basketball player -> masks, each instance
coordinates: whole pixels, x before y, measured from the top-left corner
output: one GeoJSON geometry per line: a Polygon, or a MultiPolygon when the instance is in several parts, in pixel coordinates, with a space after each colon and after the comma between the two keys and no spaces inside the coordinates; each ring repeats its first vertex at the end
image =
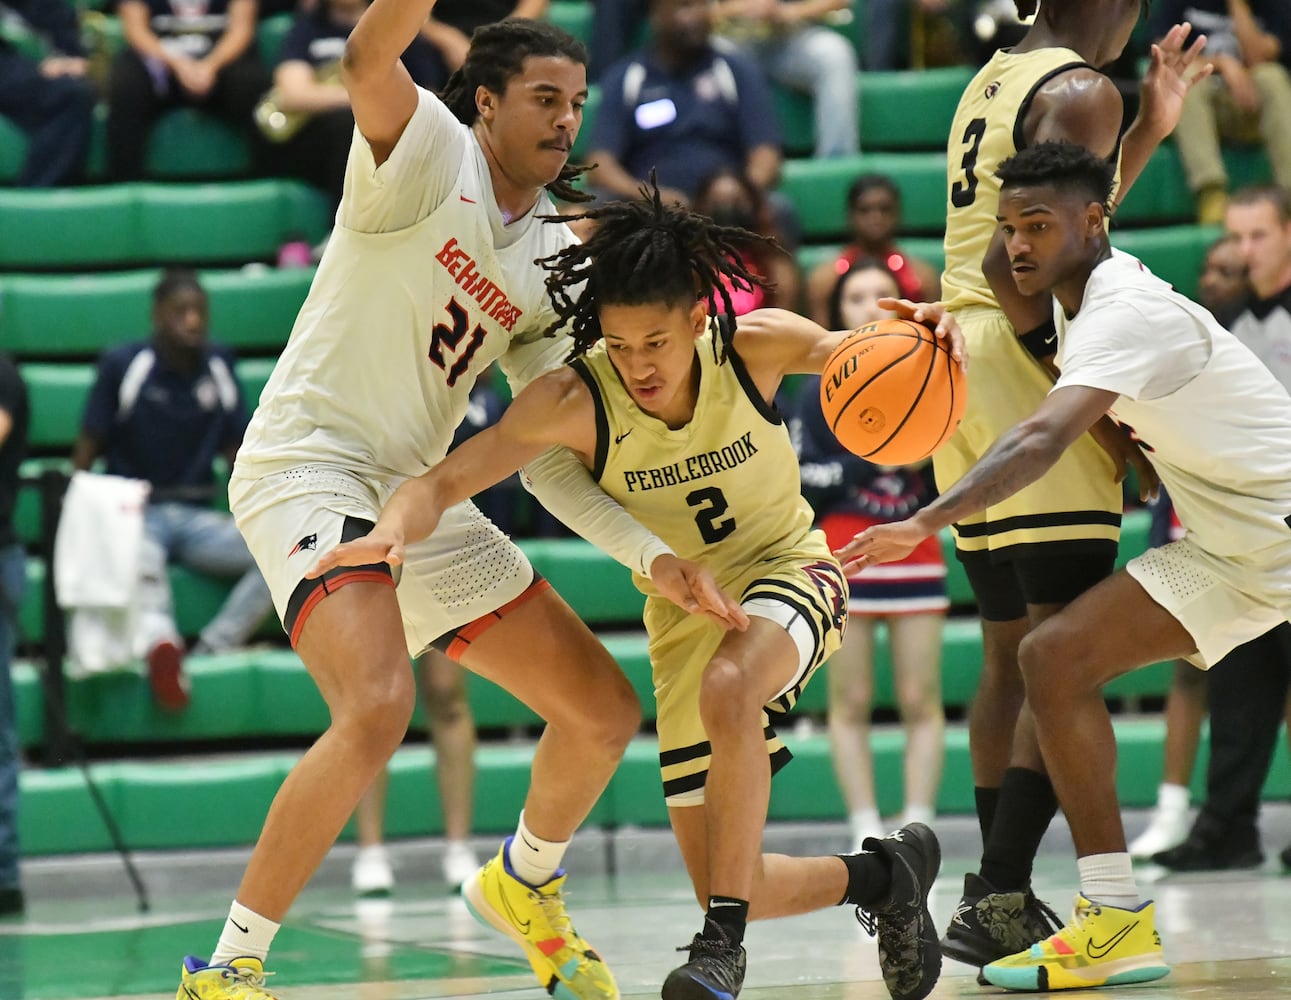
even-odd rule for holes
{"type": "MultiPolygon", "coordinates": [[[[771,402],[783,375],[819,371],[843,338],[787,311],[757,310],[735,320],[729,290],[758,283],[732,251],[750,233],[723,227],[678,206],[665,206],[656,188],[642,200],[616,203],[585,213],[594,235],[542,261],[560,324],[572,330],[575,356],[570,366],[542,377],[517,396],[499,423],[467,442],[433,470],[397,490],[372,532],[322,557],[320,571],[384,562],[398,565],[458,501],[501,479],[554,444],[572,448],[610,495],[683,555],[709,565],[723,590],[740,596],[743,629],[727,631],[674,607],[638,572],[634,582],[648,597],[643,619],[650,638],[663,786],[673,830],[706,918],[690,945],[690,960],[666,977],[664,1000],[708,1000],[739,995],[746,965],[742,943],[747,919],[792,915],[846,902],[870,913],[861,922],[877,935],[885,984],[896,1000],[917,1000],[930,992],[940,973],[940,950],[925,903],[941,857],[931,829],[915,822],[888,837],[867,839],[857,855],[801,859],[760,853],[772,776],[790,757],[768,719],[782,719],[820,663],[838,648],[847,617],[847,585],[799,490],[796,457],[780,415],[771,402]]],[[[936,306],[923,308],[960,357],[957,329],[936,306]]]]}
{"type": "MultiPolygon", "coordinates": [[[[534,260],[574,241],[567,228],[537,221],[554,208],[543,187],[566,195],[571,149],[586,98],[585,51],[572,37],[546,23],[515,19],[478,30],[466,61],[439,99],[414,85],[398,58],[427,19],[434,0],[374,0],[349,37],[342,68],[357,124],[335,230],[287,345],[252,420],[230,481],[231,508],[268,583],[286,631],[330,707],[331,726],[292,770],[275,798],[212,957],[185,959],[178,996],[184,1000],[265,1000],[263,962],[281,919],[324,857],[359,799],[404,737],[416,697],[408,655],[439,647],[525,702],[549,723],[535,751],[530,788],[516,833],[477,877],[480,916],[521,945],[543,987],[566,998],[609,1000],[619,995],[607,966],[575,930],[561,902],[561,860],[568,841],[605,786],[640,718],[635,695],[613,660],[510,542],[468,503],[447,511],[434,537],[410,549],[397,584],[385,563],[306,580],[318,552],[369,530],[394,488],[442,458],[466,409],[472,383],[496,358],[518,385],[559,362],[570,345],[542,335],[553,319],[534,260]]],[[[572,456],[580,480],[548,465],[535,470],[535,482],[561,481],[545,500],[658,585],[662,592],[730,623],[725,603],[702,571],[681,561],[600,491],[572,456]]]]}
{"type": "Polygon", "coordinates": [[[1101,695],[1104,684],[1142,665],[1184,656],[1204,670],[1236,647],[1291,619],[1291,396],[1251,351],[1219,325],[1212,315],[1149,273],[1137,259],[1110,249],[1105,224],[1115,173],[1109,162],[1071,143],[1043,143],[1022,151],[1000,165],[999,221],[1016,284],[1022,293],[1052,292],[1060,378],[1035,412],[1005,434],[969,472],[932,504],[907,521],[870,528],[839,552],[846,569],[899,558],[926,535],[1011,496],[1042,476],[1106,412],[1141,442],[1189,529],[1183,539],[1147,551],[1037,627],[1022,643],[1018,656],[1044,759],[1074,836],[1081,880],[1071,923],[1047,940],[984,967],[990,983],[1015,990],[1051,990],[1147,981],[1167,974],[1150,902],[1140,900],[1120,819],[1115,782],[1116,748],[1111,721],[1101,695]]]}
{"type": "MultiPolygon", "coordinates": [[[[1034,24],[1015,48],[999,51],[971,81],[959,103],[949,140],[946,256],[942,297],[960,321],[972,360],[965,416],[954,436],[934,456],[935,479],[942,491],[958,480],[1003,432],[1035,409],[1054,381],[1044,363],[1054,352],[1049,303],[1001,302],[982,271],[995,228],[998,163],[1018,150],[1051,138],[1075,141],[1119,166],[1122,195],[1178,119],[1198,46],[1182,50],[1188,27],[1180,25],[1156,47],[1142,87],[1140,114],[1121,142],[1122,100],[1113,82],[1095,69],[1120,55],[1139,16],[1140,0],[1043,1],[1034,24]]],[[[1029,890],[1034,856],[1057,807],[1032,731],[1017,663],[1018,644],[1028,631],[1112,571],[1116,554],[1126,461],[1134,463],[1144,484],[1151,485],[1151,469],[1129,442],[1105,423],[1073,445],[1050,473],[1027,489],[954,525],[957,555],[964,566],[982,618],[984,654],[981,679],[969,713],[970,747],[983,849],[980,870],[965,877],[963,893],[942,943],[946,956],[979,966],[1022,948],[1053,930],[1058,920],[1029,890]]],[[[1035,13],[1035,0],[1017,0],[1020,15],[1035,13]]]]}

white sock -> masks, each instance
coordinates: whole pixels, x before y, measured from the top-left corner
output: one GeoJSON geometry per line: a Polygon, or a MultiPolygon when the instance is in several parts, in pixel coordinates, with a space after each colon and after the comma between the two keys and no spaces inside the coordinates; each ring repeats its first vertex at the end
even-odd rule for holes
{"type": "Polygon", "coordinates": [[[872,831],[882,830],[882,824],[879,812],[873,808],[857,810],[849,815],[849,823],[853,836],[858,836],[863,833],[868,834],[872,831]]]}
{"type": "Polygon", "coordinates": [[[935,810],[932,806],[910,804],[906,806],[902,818],[902,826],[915,822],[930,826],[935,817],[935,810]]]}
{"type": "Polygon", "coordinates": [[[1190,805],[1190,790],[1185,786],[1166,783],[1162,783],[1158,789],[1157,808],[1163,812],[1180,813],[1186,813],[1190,805]]]}
{"type": "Polygon", "coordinates": [[[1136,909],[1142,902],[1133,873],[1130,855],[1122,852],[1084,856],[1077,859],[1082,894],[1092,902],[1102,903],[1115,908],[1131,910],[1136,909]]]}
{"type": "Polygon", "coordinates": [[[230,912],[215,951],[207,965],[211,966],[226,965],[234,959],[246,957],[264,960],[280,925],[243,906],[235,900],[231,905],[230,912]]]}
{"type": "Polygon", "coordinates": [[[512,871],[523,881],[534,887],[540,886],[551,880],[559,867],[570,841],[551,842],[540,839],[527,829],[522,811],[514,837],[510,841],[508,856],[512,871]]]}

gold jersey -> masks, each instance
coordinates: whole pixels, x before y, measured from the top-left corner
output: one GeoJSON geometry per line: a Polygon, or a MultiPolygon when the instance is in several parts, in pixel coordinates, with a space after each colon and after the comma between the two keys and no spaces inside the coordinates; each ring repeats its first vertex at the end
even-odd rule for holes
{"type": "Polygon", "coordinates": [[[962,95],[953,120],[948,143],[948,192],[945,240],[945,269],[942,279],[943,299],[953,310],[975,305],[999,308],[996,298],[982,272],[981,263],[995,231],[1000,185],[996,172],[999,165],[1024,146],[1023,124],[1036,92],[1055,76],[1074,68],[1090,68],[1076,51],[1062,47],[1051,47],[1020,54],[1001,49],[975,76],[962,95]]]}
{"type": "MultiPolygon", "coordinates": [[[[786,554],[803,553],[813,558],[831,559],[822,538],[813,538],[811,507],[801,495],[798,462],[785,425],[777,409],[762,398],[739,357],[729,348],[724,364],[713,358],[713,330],[697,341],[700,382],[693,419],[676,430],[638,408],[619,378],[602,342],[573,364],[591,391],[596,405],[597,445],[593,474],[605,492],[670,546],[679,557],[702,562],[723,586],[730,588],[747,577],[750,569],[786,554]]],[[[649,578],[634,574],[634,584],[648,596],[659,597],[649,578]]]]}

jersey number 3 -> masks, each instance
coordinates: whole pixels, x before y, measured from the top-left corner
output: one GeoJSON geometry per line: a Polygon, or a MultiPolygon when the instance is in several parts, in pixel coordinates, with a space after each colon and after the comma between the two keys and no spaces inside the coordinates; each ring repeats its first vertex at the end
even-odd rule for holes
{"type": "Polygon", "coordinates": [[[978,184],[978,178],[975,171],[980,145],[986,130],[986,121],[980,117],[971,120],[965,130],[963,140],[967,147],[961,161],[961,166],[964,176],[962,180],[958,180],[951,186],[950,201],[955,208],[965,208],[973,204],[978,184]]]}
{"type": "Polygon", "coordinates": [[[467,370],[473,357],[485,338],[485,330],[478,323],[469,334],[469,339],[465,346],[454,359],[450,352],[456,352],[467,331],[469,320],[467,312],[454,298],[446,307],[452,324],[439,323],[434,327],[428,352],[428,359],[445,372],[447,385],[452,387],[467,370]]]}
{"type": "Polygon", "coordinates": [[[686,501],[689,506],[696,508],[695,520],[705,544],[714,544],[729,536],[736,528],[736,519],[732,517],[718,521],[728,509],[728,503],[720,488],[714,487],[706,487],[689,492],[686,497],[686,501]]]}

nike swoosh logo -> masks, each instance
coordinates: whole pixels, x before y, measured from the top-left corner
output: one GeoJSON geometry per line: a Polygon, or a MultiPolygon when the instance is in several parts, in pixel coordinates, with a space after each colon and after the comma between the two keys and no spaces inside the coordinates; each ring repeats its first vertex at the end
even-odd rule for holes
{"type": "Polygon", "coordinates": [[[1045,338],[1044,343],[1049,344],[1055,343],[1057,336],[1056,332],[1050,336],[1045,338]]]}
{"type": "Polygon", "coordinates": [[[509,922],[519,930],[521,934],[526,936],[530,933],[531,922],[527,919],[521,921],[513,909],[504,889],[500,894],[501,901],[506,912],[509,922]]]}
{"type": "Polygon", "coordinates": [[[243,933],[249,933],[249,927],[241,925],[237,921],[230,918],[230,922],[240,931],[243,933]]]}
{"type": "Polygon", "coordinates": [[[615,436],[614,442],[616,445],[620,443],[628,436],[632,433],[631,429],[623,433],[615,436]]]}
{"type": "Polygon", "coordinates": [[[1124,927],[1105,943],[1100,944],[1096,943],[1091,939],[1087,945],[1087,954],[1094,959],[1100,959],[1106,956],[1126,938],[1138,925],[1138,920],[1131,924],[1124,927]]]}
{"type": "Polygon", "coordinates": [[[464,196],[465,195],[459,195],[460,200],[465,203],[472,204],[477,204],[477,202],[464,196]]]}

